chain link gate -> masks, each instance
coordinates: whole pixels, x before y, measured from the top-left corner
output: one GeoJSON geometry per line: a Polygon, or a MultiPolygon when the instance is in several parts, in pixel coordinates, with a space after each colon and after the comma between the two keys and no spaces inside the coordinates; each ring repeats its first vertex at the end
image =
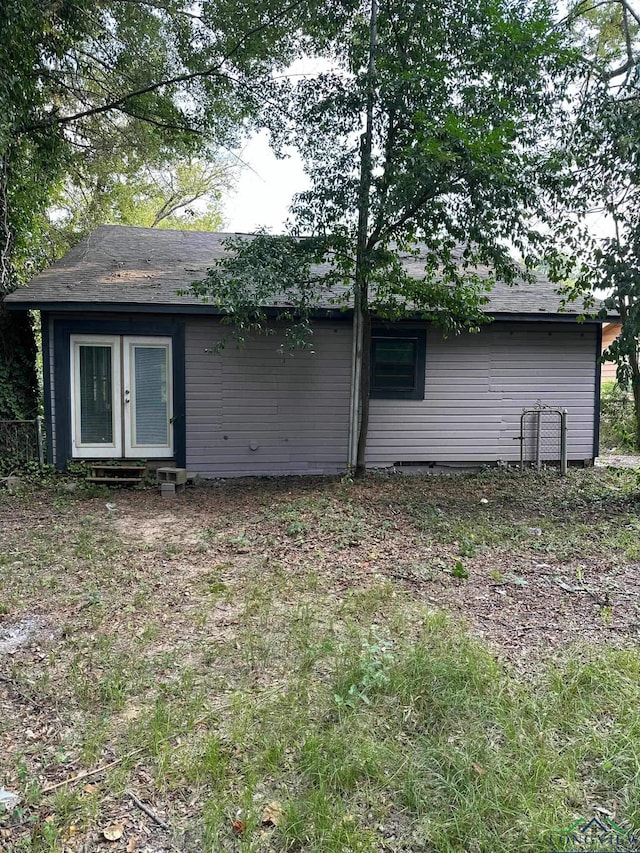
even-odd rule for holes
{"type": "Polygon", "coordinates": [[[535,465],[537,471],[541,470],[544,463],[559,464],[561,475],[565,475],[567,470],[567,409],[554,407],[538,402],[535,407],[523,408],[520,423],[520,467],[522,471],[525,465],[535,465]]]}

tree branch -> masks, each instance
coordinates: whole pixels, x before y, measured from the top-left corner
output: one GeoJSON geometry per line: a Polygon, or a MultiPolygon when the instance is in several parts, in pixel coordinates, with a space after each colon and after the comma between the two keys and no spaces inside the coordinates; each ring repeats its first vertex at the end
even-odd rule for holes
{"type": "Polygon", "coordinates": [[[235,80],[229,75],[221,71],[225,63],[231,59],[241,48],[248,39],[276,23],[292,10],[308,1],[306,0],[295,0],[281,12],[279,17],[258,25],[247,32],[238,40],[228,53],[223,56],[215,65],[197,71],[185,73],[146,85],[119,97],[114,98],[105,104],[67,116],[56,116],[55,111],[51,113],[48,121],[25,126],[18,129],[18,133],[23,133],[44,128],[50,125],[52,118],[54,124],[61,126],[92,116],[115,110],[121,109],[131,100],[157,91],[162,88],[190,82],[194,80],[219,76],[237,84],[239,80],[235,80]]]}

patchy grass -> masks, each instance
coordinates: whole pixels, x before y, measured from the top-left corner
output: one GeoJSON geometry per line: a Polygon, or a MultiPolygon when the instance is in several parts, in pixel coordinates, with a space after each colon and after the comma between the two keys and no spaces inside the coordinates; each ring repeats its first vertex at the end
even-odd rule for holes
{"type": "Polygon", "coordinates": [[[547,851],[550,833],[596,814],[640,830],[640,702],[638,474],[615,470],[572,471],[568,477],[493,472],[463,477],[375,477],[350,485],[333,479],[267,480],[207,485],[168,502],[153,492],[118,492],[95,496],[54,491],[0,496],[0,783],[22,798],[12,811],[0,814],[0,849],[8,851],[270,851],[547,851]],[[131,794],[151,810],[155,820],[139,808],[131,794]]]}

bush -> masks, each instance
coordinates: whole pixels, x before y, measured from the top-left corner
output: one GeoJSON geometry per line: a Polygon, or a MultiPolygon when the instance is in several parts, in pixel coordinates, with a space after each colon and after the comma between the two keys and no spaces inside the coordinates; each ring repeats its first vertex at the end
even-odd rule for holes
{"type": "Polygon", "coordinates": [[[636,432],[633,399],[631,395],[625,391],[615,382],[608,382],[602,384],[600,422],[600,443],[602,449],[618,449],[632,451],[636,451],[635,436],[636,432]]]}

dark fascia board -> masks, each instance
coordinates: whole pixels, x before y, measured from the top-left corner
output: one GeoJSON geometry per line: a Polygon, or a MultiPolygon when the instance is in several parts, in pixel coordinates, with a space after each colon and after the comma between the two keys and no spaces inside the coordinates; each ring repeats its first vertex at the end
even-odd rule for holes
{"type": "MultiPolygon", "coordinates": [[[[39,303],[17,302],[6,303],[7,308],[11,310],[35,310],[54,313],[81,313],[102,314],[106,313],[151,314],[203,314],[217,316],[225,316],[225,312],[221,310],[216,306],[207,303],[199,304],[114,303],[82,302],[53,302],[39,303]]],[[[314,318],[338,318],[352,315],[352,309],[319,309],[311,313],[314,318]]],[[[265,315],[274,317],[287,309],[286,305],[279,308],[264,308],[265,315]]]]}
{"type": "MultiPolygon", "coordinates": [[[[13,301],[5,305],[10,310],[38,310],[43,312],[70,313],[100,313],[111,312],[115,313],[166,314],[202,314],[218,316],[224,316],[224,312],[214,305],[205,303],[198,304],[110,303],[86,302],[56,302],[34,303],[13,301]]],[[[514,312],[494,312],[490,315],[493,320],[524,322],[541,322],[576,323],[579,316],[584,316],[583,324],[600,324],[618,319],[616,314],[603,319],[577,314],[563,314],[540,312],[536,313],[514,312]]],[[[310,315],[315,319],[352,319],[353,309],[326,308],[313,311],[310,315]]],[[[267,308],[264,313],[268,316],[275,317],[287,307],[267,308]]],[[[407,315],[404,321],[415,322],[422,319],[420,315],[407,315]]]]}

